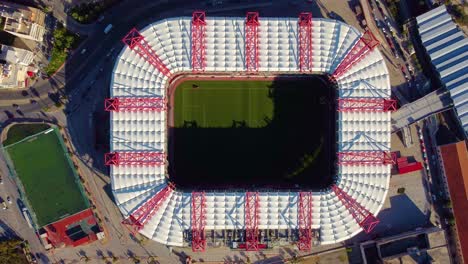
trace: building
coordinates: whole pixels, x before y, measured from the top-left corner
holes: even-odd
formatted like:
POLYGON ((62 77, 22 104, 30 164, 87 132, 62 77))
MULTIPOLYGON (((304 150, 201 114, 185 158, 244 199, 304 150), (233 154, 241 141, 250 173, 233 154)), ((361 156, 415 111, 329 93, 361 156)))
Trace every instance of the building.
POLYGON ((22 38, 38 41, 42 41, 45 33, 45 13, 40 10, 39 9, 7 2, 0 2, 0 18, 3 20, 0 24, 1 29, 9 33, 22 38))
MULTIPOLYGON (((157 111, 112 111, 110 117, 110 153, 106 157, 106 163, 111 166, 110 174, 115 201, 126 219, 126 223, 136 225, 141 234, 160 243, 172 246, 191 246, 194 251, 204 250, 205 244, 218 245, 219 241, 234 248, 257 250, 261 244, 269 246, 301 240, 302 236, 306 245, 312 239, 314 245, 337 243, 350 238, 364 230, 369 233, 377 222, 375 217, 382 207, 388 191, 391 165, 381 159, 390 148, 391 113, 386 110, 338 111, 337 149, 341 153, 336 177, 337 184, 328 189, 316 192, 284 191, 277 190, 253 192, 234 190, 195 193, 174 189, 169 181, 164 161, 154 163, 150 169, 139 161, 165 156, 152 155, 167 152, 168 125, 167 120, 168 111, 161 108, 157 111), (359 159, 376 158, 375 163, 353 163, 353 154, 359 159), (124 164, 124 159, 139 156, 133 164, 124 164), (270 239, 270 233, 276 234, 276 239, 270 239), (218 235, 224 239, 215 240, 218 235), (349 158, 350 164, 343 160, 349 158)), ((352 100, 359 109, 360 102, 387 102, 391 92, 388 70, 379 49, 373 49, 375 40, 369 32, 363 34, 351 26, 336 20, 308 18, 301 13, 300 18, 259 18, 249 12, 247 17, 208 17, 199 23, 205 32, 198 34, 190 34, 190 28, 196 24, 197 16, 170 18, 152 23, 139 32, 133 29, 125 38, 131 40, 117 58, 110 87, 112 97, 150 102, 152 96, 154 103, 167 96, 167 89, 180 74, 215 74, 256 76, 283 74, 323 73, 336 79, 340 101, 352 100), (197 40, 193 36, 202 36, 200 53, 196 54, 197 40)))
POLYGON ((28 66, 33 63, 34 55, 31 51, 26 50, 4 45, 0 45, 0 88, 10 88, 25 87, 27 84, 28 71, 32 70, 28 66))
POLYGON ((460 123, 467 136, 468 134, 468 68, 465 63, 468 61, 468 39, 460 28, 453 21, 444 4, 416 18, 419 32, 422 43, 425 48, 435 70, 437 72, 442 83, 450 93, 460 123))
POLYGON ((378 263, 397 264, 436 263, 450 263, 450 259, 444 231, 436 227, 426 229, 418 228, 418 230, 407 232, 397 235, 380 239, 366 241, 360 244, 360 248, 363 261, 364 264, 378 263))
POLYGON ((460 142, 439 146, 438 151, 442 162, 441 166, 445 175, 446 191, 449 195, 451 200, 453 213, 455 218, 456 230, 458 234, 458 242, 457 247, 464 261, 467 262, 468 258, 468 222, 466 221, 468 209, 468 155, 467 146, 465 141, 460 141, 460 142))

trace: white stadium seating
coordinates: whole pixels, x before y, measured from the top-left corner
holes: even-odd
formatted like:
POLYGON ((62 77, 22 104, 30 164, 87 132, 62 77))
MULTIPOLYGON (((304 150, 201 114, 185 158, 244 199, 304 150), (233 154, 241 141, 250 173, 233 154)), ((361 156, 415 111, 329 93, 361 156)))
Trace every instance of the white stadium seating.
MULTIPOLYGON (((167 152, 167 111, 157 112, 111 112, 110 151, 158 151, 167 152)), ((259 72, 284 73, 299 73, 298 58, 298 18, 265 18, 261 17, 258 35, 259 43, 259 72)), ((244 53, 245 18, 235 17, 206 17, 206 72, 246 72, 244 53)), ((156 53, 173 74, 191 71, 191 17, 176 17, 155 22, 140 31, 156 53)), ((390 150, 390 112, 339 112, 337 116, 338 150, 390 150)), ((111 97, 152 96, 165 96, 169 79, 126 46, 118 56, 113 73, 111 88, 111 97)), ((157 192, 166 186, 168 177, 166 167, 137 167, 113 166, 111 170, 112 188, 115 200, 123 215, 127 216, 157 192)), ((335 20, 314 18, 312 27, 313 55, 313 72, 331 74, 343 59, 362 34, 353 27, 335 20)), ((337 170, 337 185, 373 214, 377 215, 383 204, 389 187, 390 165, 373 165, 369 166, 339 166, 337 170)), ((391 91, 387 67, 379 50, 375 49, 338 78, 338 97, 390 97, 391 91)), ((191 227, 191 192, 174 191, 140 232, 149 238, 164 244, 175 246, 184 246, 183 231, 191 227)), ((313 193, 313 229, 320 229, 320 244, 331 244, 351 238, 362 230, 347 209, 331 190, 313 193)), ((244 228, 244 214, 245 192, 206 192, 206 230, 239 229, 244 228)), ((260 192, 260 205, 259 228, 279 229, 298 228, 298 192, 260 192)))

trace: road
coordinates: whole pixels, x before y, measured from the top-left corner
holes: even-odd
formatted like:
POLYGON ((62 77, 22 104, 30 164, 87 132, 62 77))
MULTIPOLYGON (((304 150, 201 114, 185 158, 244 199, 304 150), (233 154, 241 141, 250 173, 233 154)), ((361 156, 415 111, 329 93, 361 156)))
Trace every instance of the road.
MULTIPOLYGON (((18 236, 23 239, 28 241, 32 253, 43 252, 44 247, 34 233, 32 228, 29 227, 21 211, 22 205, 17 188, 13 180, 4 173, 0 173, 2 177, 2 184, 0 184, 0 199, 6 202, 7 196, 11 197, 12 204, 7 203, 8 209, 1 212, 0 215, 0 229, 4 235, 6 231, 8 237, 13 237, 18 236)), ((5 172, 7 169, 4 162, 0 160, 0 172, 5 172)), ((43 253, 39 253, 37 257, 41 258, 43 257, 43 253)))
POLYGON ((404 78, 404 84, 398 87, 398 92, 403 94, 409 102, 413 99, 424 95, 424 91, 420 91, 422 84, 425 80, 424 76, 420 73, 416 73, 412 64, 410 56, 403 47, 404 35, 402 38, 402 33, 390 13, 385 1, 367 0, 361 0, 361 4, 363 8, 366 19, 371 30, 379 39, 387 52, 389 52, 393 62, 392 66, 396 68, 404 78))

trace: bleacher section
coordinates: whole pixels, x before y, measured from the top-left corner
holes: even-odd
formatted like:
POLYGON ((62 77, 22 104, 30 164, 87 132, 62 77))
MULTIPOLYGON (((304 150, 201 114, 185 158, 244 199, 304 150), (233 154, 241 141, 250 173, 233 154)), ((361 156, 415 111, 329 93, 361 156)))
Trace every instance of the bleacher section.
MULTIPOLYGON (((111 151, 158 151, 167 152, 167 136, 166 112, 111 112, 111 151)), ((282 73, 299 73, 298 59, 298 27, 297 18, 261 18, 259 29, 259 72, 282 73)), ((206 17, 206 72, 245 72, 244 30, 245 18, 221 17, 206 17)), ((390 112, 338 112, 338 151, 381 150, 389 151, 390 147, 390 112)), ((177 17, 156 22, 139 31, 173 74, 191 71, 191 17, 177 17)), ((168 78, 127 47, 120 54, 114 68, 111 89, 111 97, 147 96, 152 97, 165 97, 168 78)), ((314 18, 312 27, 313 55, 313 72, 318 73, 332 73, 361 36, 358 30, 339 21, 314 18)), ((112 188, 116 202, 126 217, 167 184, 165 168, 125 167, 112 166, 111 170, 112 188)), ((390 165, 340 166, 337 171, 337 185, 376 216, 383 205, 389 187, 390 165)), ((339 97, 390 97, 391 92, 388 71, 379 49, 375 49, 337 79, 339 97)), ((140 232, 147 237, 164 244, 176 246, 185 246, 183 232, 191 227, 191 193, 174 191, 140 232)), ((330 189, 313 193, 313 229, 320 229, 320 244, 331 244, 351 238, 362 230, 347 209, 330 189)), ((244 229, 244 192, 206 192, 206 230, 244 229)), ((296 229, 298 224, 298 192, 272 192, 260 192, 260 206, 259 229, 296 229)))

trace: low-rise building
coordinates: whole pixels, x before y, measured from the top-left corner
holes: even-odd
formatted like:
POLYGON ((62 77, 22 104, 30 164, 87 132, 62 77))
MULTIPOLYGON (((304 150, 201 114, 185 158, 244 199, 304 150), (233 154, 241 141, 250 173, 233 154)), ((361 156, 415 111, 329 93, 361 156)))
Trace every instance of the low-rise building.
POLYGON ((28 71, 32 70, 31 69, 30 64, 33 63, 34 55, 31 51, 26 50, 4 45, 0 45, 0 88, 14 88, 23 87, 27 86, 28 71))
POLYGON ((444 231, 436 227, 429 228, 419 228, 415 230, 397 235, 374 240, 369 240, 360 244, 361 255, 364 264, 377 263, 401 264, 426 263, 451 263, 450 260, 444 231))
POLYGON ((7 2, 0 2, 0 16, 1 18, 0 29, 22 38, 29 39, 37 41, 42 41, 45 33, 45 13, 38 9, 30 7, 7 2))
POLYGON ((466 67, 468 43, 468 38, 453 20, 445 5, 440 6, 417 17, 416 19, 419 35, 422 43, 433 66, 434 74, 438 75, 440 81, 450 93, 454 105, 454 109, 467 138, 468 136, 468 95, 467 91, 468 83, 468 67, 466 67))
POLYGON ((460 142, 439 146, 438 151, 442 161, 441 167, 444 174, 445 191, 450 196, 452 209, 455 220, 455 229, 458 235, 457 242, 457 248, 464 263, 468 262, 468 223, 467 219, 468 205, 468 153, 465 140, 460 142))

